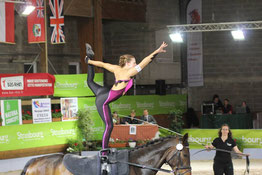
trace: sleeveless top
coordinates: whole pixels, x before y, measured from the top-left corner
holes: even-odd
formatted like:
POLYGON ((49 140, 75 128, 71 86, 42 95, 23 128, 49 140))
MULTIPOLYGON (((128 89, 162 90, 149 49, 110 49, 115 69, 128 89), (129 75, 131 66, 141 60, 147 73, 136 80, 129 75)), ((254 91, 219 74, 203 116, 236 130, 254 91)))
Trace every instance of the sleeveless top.
POLYGON ((129 80, 119 80, 115 82, 115 86, 117 86, 118 83, 127 82, 128 82, 125 88, 124 89, 123 95, 124 94, 132 87, 133 83, 133 79, 132 78, 129 80))

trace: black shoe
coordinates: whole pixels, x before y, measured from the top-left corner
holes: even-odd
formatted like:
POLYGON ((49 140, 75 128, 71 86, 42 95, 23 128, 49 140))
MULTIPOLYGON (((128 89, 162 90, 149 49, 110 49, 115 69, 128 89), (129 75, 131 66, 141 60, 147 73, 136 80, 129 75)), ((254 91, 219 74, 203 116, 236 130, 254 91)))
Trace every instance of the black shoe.
POLYGON ((86 56, 85 61, 87 64, 89 59, 93 59, 94 55, 94 53, 92 49, 91 44, 90 46, 87 42, 86 45, 86 56))

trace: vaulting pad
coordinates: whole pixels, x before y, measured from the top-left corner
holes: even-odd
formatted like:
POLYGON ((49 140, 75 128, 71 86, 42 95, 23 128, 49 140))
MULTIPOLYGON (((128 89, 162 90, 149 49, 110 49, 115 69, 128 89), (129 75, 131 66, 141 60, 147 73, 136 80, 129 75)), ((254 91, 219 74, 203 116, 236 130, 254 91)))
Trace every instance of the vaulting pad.
POLYGON ((63 163, 64 165, 72 174, 77 175, 88 175, 86 174, 93 175, 99 175, 101 174, 101 170, 100 157, 97 155, 85 157, 72 154, 66 154, 63 159, 63 163))

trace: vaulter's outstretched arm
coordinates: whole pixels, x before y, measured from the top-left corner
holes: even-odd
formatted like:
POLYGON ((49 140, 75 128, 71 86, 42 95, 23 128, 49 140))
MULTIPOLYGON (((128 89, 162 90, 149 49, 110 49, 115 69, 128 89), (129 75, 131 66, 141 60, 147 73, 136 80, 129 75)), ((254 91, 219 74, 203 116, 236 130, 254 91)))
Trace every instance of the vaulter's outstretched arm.
POLYGON ((89 64, 99 67, 106 69, 111 72, 112 72, 113 74, 114 70, 119 66, 111 64, 102 62, 103 61, 98 61, 90 60, 89 58, 88 63, 89 64))
POLYGON ((168 46, 164 41, 158 49, 157 49, 152 53, 143 59, 136 67, 129 70, 130 74, 130 76, 134 76, 146 66, 155 58, 158 53, 162 53, 167 51, 163 49, 168 46))

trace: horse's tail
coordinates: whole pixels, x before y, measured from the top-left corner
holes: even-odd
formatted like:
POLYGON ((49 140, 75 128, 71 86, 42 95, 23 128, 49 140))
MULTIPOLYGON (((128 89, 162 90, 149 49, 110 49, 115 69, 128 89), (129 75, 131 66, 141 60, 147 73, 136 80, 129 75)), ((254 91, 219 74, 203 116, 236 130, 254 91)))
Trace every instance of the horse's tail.
POLYGON ((28 168, 31 164, 31 163, 35 161, 36 158, 33 158, 29 160, 26 164, 22 172, 21 171, 21 175, 26 175, 26 172, 28 168))

